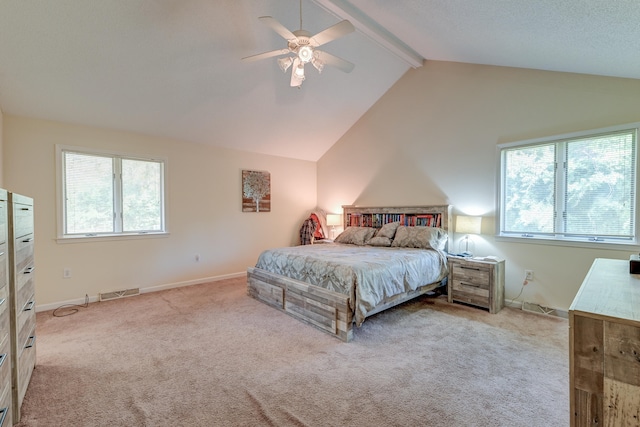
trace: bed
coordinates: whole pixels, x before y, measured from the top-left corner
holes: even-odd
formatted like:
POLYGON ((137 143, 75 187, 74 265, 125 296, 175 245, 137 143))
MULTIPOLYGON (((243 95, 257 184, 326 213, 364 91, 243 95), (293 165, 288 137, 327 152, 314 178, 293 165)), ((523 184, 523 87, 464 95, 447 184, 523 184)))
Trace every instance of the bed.
POLYGON ((260 254, 255 267, 248 268, 247 283, 249 295, 344 341, 353 339, 353 328, 361 326, 367 317, 446 285, 448 272, 445 251, 451 234, 449 228, 451 209, 449 205, 414 207, 367 207, 343 206, 345 230, 331 243, 269 249, 260 254))

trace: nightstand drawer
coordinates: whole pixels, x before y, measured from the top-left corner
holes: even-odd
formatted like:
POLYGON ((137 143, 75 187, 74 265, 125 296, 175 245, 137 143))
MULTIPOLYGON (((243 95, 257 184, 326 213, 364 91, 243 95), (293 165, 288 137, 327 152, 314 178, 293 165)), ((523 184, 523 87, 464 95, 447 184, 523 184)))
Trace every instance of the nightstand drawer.
POLYGON ((488 297, 482 297, 470 294, 467 294, 458 292, 454 292, 452 296, 453 301, 469 304, 487 309, 489 308, 489 304, 488 297))
POLYGON ((485 266, 453 264, 452 272, 454 284, 458 282, 466 286, 472 286, 479 287, 486 290, 488 295, 490 276, 490 270, 485 266))
POLYGON ((488 302, 489 292, 489 283, 477 284, 470 282, 463 281, 454 279, 452 285, 452 291, 454 294, 454 297, 456 293, 469 294, 487 298, 488 302))

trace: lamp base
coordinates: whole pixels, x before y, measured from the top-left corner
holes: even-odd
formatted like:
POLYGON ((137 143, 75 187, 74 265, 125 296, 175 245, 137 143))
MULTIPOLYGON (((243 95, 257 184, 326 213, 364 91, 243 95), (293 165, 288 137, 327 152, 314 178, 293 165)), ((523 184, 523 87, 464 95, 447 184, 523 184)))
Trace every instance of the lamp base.
POLYGON ((473 240, 469 235, 467 235, 459 241, 459 253, 461 256, 468 257, 472 257, 475 250, 475 244, 473 240))

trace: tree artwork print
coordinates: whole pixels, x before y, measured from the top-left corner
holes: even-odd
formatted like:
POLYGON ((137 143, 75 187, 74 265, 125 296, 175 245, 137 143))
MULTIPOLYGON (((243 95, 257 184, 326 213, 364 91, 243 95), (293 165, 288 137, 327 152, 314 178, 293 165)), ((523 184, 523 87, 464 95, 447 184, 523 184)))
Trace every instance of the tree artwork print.
POLYGON ((244 170, 242 172, 242 185, 243 189, 242 210, 244 212, 270 212, 270 201, 271 196, 270 191, 270 176, 269 172, 244 170))

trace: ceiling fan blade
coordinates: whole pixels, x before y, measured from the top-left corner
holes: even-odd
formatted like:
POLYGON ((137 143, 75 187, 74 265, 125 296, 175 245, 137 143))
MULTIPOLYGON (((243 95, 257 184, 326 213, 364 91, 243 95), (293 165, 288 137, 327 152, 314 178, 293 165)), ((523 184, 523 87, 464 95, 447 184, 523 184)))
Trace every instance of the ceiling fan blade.
POLYGON ((310 42, 316 47, 320 46, 329 42, 352 32, 356 29, 354 27, 348 20, 344 20, 326 29, 315 35, 310 38, 310 42))
POLYGON ((272 29, 286 40, 293 40, 298 39, 292 32, 277 21, 277 20, 270 16, 263 16, 258 18, 261 21, 272 29))
POLYGON ((280 49, 272 51, 271 51, 242 58, 243 61, 254 61, 272 57, 289 53, 289 49, 280 49))
POLYGON ((290 86, 293 87, 299 87, 301 86, 303 81, 304 81, 304 76, 303 78, 299 78, 296 74, 296 70, 300 62, 300 60, 296 57, 291 67, 292 71, 291 70, 291 75, 290 86))
POLYGON ((352 63, 336 56, 328 53, 324 51, 315 50, 315 52, 318 56, 318 59, 326 64, 337 68, 347 73, 351 72, 354 68, 356 66, 352 63))

